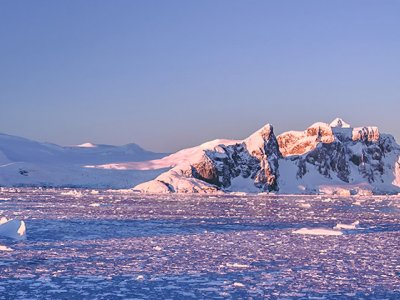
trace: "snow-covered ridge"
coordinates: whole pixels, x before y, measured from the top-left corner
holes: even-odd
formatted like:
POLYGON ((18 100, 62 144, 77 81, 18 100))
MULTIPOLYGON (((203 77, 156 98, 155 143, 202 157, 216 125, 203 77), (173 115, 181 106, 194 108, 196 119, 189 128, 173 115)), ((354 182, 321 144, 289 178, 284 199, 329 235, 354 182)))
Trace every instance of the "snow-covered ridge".
POLYGON ((282 156, 301 155, 314 149, 315 149, 320 142, 325 143, 331 143, 335 140, 335 136, 332 129, 327 123, 318 122, 311 125, 310 127, 303 131, 291 131, 283 133, 277 137, 277 138, 282 156))
POLYGON ((148 151, 133 143, 121 146, 106 145, 98 144, 86 143, 76 146, 60 146, 55 144, 43 143, 19 137, 4 134, 0 134, 0 158, 6 159, 10 162, 53 163, 80 164, 87 164, 91 163, 96 164, 116 162, 141 161, 162 157, 166 154, 159 153, 155 153, 148 151))
POLYGON ((111 164, 95 165, 89 165, 85 167, 90 168, 107 169, 130 170, 156 170, 166 168, 171 168, 181 164, 189 163, 198 160, 200 160, 205 150, 209 150, 218 151, 218 145, 231 145, 240 142, 236 140, 220 139, 216 139, 211 141, 204 143, 198 146, 181 150, 173 154, 164 157, 160 159, 144 161, 111 164))
POLYGON ((37 142, 22 138, 0 134, 0 186, 32 186, 108 188, 133 188, 139 191, 153 193, 186 193, 263 192, 303 194, 318 193, 348 195, 353 194, 400 193, 400 149, 392 135, 381 133, 377 127, 369 126, 354 128, 338 117, 331 123, 316 122, 303 131, 287 131, 275 137, 273 125, 267 124, 243 140, 216 139, 169 155, 154 153, 144 150, 135 144, 116 146, 86 143, 77 146, 63 147, 53 144, 37 142))
POLYGON ((400 192, 400 149, 391 135, 380 133, 377 127, 369 126, 353 128, 339 117, 329 124, 321 122, 314 123, 304 131, 289 131, 275 137, 272 126, 268 124, 242 141, 210 142, 210 147, 196 147, 183 150, 160 160, 124 165, 130 168, 156 168, 161 166, 173 168, 150 181, 137 185, 134 189, 144 192, 165 193, 175 192, 186 193, 249 192, 302 193, 323 193, 348 195, 352 194, 395 193, 400 192))
POLYGON ((19 137, 4 134, 0 134, 0 186, 36 186, 69 187, 85 187, 126 188, 159 175, 163 171, 126 171, 90 169, 82 167, 86 165, 92 165, 139 161, 146 161, 160 158, 165 156, 165 154, 147 151, 135 144, 128 144, 123 146, 99 145, 87 143, 76 146, 63 147, 58 145, 47 143, 42 143, 19 137))

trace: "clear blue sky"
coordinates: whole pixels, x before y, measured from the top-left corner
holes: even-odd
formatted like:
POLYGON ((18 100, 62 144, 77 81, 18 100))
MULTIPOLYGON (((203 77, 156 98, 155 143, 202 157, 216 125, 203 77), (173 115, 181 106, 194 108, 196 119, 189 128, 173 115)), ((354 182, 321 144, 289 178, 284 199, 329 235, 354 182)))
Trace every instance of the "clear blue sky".
POLYGON ((303 129, 315 121, 329 121, 339 115, 354 126, 376 125, 400 139, 400 0, 346 0, 324 1, 319 0, 233 1, 171 1, 99 0, 37 1, 2 0, 0 6, 0 132, 66 145, 87 142, 118 144, 135 142, 150 150, 172 151, 216 138, 243 138, 266 123, 273 124, 277 133, 292 129, 303 129))

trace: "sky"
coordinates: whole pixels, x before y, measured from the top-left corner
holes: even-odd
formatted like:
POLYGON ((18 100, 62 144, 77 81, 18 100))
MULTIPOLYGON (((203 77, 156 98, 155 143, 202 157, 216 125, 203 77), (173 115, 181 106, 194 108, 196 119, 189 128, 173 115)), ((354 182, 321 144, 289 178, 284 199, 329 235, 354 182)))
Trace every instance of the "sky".
POLYGON ((400 0, 346 0, 324 1, 319 0, 233 1, 214 0, 190 1, 80 0, 58 1, 57 0, 0 1, 0 132, 63 145, 72 145, 87 142, 119 145, 134 142, 152 151, 170 152, 217 138, 243 139, 267 123, 273 124, 276 134, 289 130, 303 130, 316 121, 329 122, 338 116, 354 126, 375 125, 383 132, 391 133, 400 141, 399 117, 400 113, 400 0))

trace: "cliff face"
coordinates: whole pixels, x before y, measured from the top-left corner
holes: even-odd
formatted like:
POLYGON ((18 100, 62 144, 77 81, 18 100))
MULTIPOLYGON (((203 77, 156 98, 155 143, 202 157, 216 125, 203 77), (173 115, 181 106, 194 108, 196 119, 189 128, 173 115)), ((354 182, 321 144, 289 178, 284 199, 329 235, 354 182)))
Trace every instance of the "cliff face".
POLYGON ((393 137, 385 134, 380 134, 378 128, 370 127, 352 128, 341 119, 337 119, 329 125, 325 123, 315 123, 304 131, 290 131, 275 137, 272 126, 268 124, 241 142, 217 145, 213 144, 202 149, 202 155, 178 164, 173 168, 152 181, 137 185, 135 189, 147 192, 195 192, 204 193, 213 192, 236 191, 295 193, 314 193, 326 190, 326 186, 341 186, 353 192, 361 185, 376 193, 396 192, 400 191, 400 165, 399 160, 400 150, 393 137))
POLYGON ((216 146, 211 144, 209 148, 205 148, 201 157, 178 165, 160 176, 153 181, 142 184, 134 188, 142 191, 153 192, 152 186, 159 188, 162 184, 168 187, 165 191, 174 192, 212 192, 218 190, 228 190, 231 186, 234 179, 238 177, 249 180, 253 183, 254 187, 261 191, 278 191, 279 164, 279 160, 282 156, 279 150, 279 146, 271 125, 267 124, 244 141, 230 145, 221 144, 216 146), (182 180, 188 183, 187 181, 195 182, 195 185, 188 184, 182 185, 182 180), (205 184, 206 189, 199 188, 205 184))
POLYGON ((192 165, 192 176, 224 189, 230 188, 233 179, 240 176, 246 179, 251 179, 256 187, 262 191, 278 191, 278 185, 277 181, 278 177, 279 159, 281 155, 278 144, 271 125, 268 124, 245 140, 241 143, 228 146, 220 145, 219 151, 211 150, 206 150, 203 160, 198 163, 192 165))

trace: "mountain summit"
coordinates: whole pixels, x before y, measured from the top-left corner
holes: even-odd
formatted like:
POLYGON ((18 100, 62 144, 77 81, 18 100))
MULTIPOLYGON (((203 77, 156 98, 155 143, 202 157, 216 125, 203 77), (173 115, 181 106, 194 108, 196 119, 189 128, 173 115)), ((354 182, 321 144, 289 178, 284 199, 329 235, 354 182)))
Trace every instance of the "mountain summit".
POLYGON ((347 128, 350 128, 351 126, 340 118, 338 118, 334 119, 330 124, 330 127, 347 128))
MULTIPOLYGON (((200 193, 235 192, 311 193, 349 194, 394 193, 400 192, 400 148, 391 135, 380 133, 377 127, 370 126, 354 128, 338 117, 329 124, 321 122, 315 123, 303 131, 291 131, 275 136, 272 125, 268 124, 242 141, 228 141, 218 144, 213 143, 208 147, 195 147, 190 149, 197 155, 186 155, 184 160, 173 162, 170 169, 153 180, 137 185, 134 189, 144 192, 157 193, 200 193)), ((148 166, 164 165, 163 160, 170 163, 174 160, 174 154, 155 162, 148 162, 148 166)), ((187 149, 180 153, 189 153, 187 149)))

